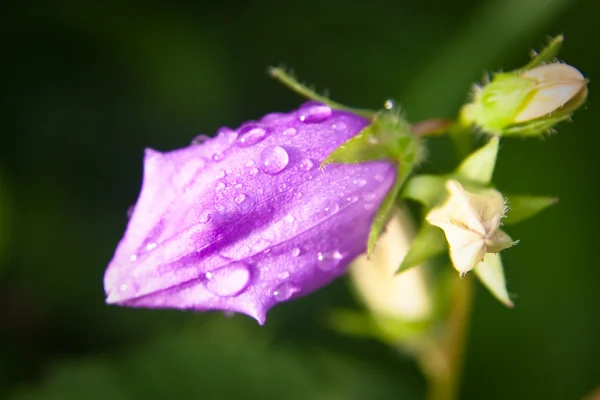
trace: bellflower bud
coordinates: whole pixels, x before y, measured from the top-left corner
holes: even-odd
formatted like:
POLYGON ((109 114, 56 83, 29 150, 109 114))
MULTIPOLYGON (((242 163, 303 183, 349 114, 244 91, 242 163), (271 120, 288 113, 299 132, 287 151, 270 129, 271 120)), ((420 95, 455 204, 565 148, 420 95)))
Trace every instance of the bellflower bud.
POLYGON ((143 184, 125 233, 107 269, 104 282, 108 303, 134 307, 218 310, 244 313, 264 323, 267 311, 276 304, 305 295, 325 285, 345 272, 349 263, 366 249, 367 239, 376 211, 395 181, 396 165, 384 160, 354 164, 319 166, 330 153, 365 127, 370 121, 349 112, 335 111, 323 104, 311 102, 288 114, 269 114, 257 122, 249 122, 235 130, 223 128, 214 139, 206 138, 189 147, 164 153, 148 149, 145 155, 143 184))
POLYGON ((486 189, 473 193, 466 191, 458 181, 449 180, 446 186, 449 193, 449 197, 444 204, 431 210, 426 218, 429 223, 442 229, 446 236, 450 249, 450 257, 455 268, 463 275, 472 270, 478 263, 482 261, 486 253, 497 253, 516 244, 507 234, 500 230, 501 220, 506 211, 505 200, 499 192, 494 189, 486 189))
POLYGON ((555 125, 571 117, 574 111, 584 103, 587 97, 587 81, 577 69, 569 65, 561 63, 554 63, 537 66, 523 71, 496 74, 490 83, 481 88, 477 88, 473 103, 464 108, 464 116, 467 121, 472 121, 484 131, 498 135, 537 135, 547 132, 555 125))
POLYGON ((427 319, 433 310, 431 291, 430 285, 427 281, 426 272, 423 268, 413 268, 400 274, 395 273, 408 251, 414 238, 414 229, 406 212, 398 209, 387 226, 378 243, 377 250, 369 259, 366 255, 362 255, 353 262, 350 272, 357 291, 370 311, 376 316, 406 321, 421 321, 427 319))

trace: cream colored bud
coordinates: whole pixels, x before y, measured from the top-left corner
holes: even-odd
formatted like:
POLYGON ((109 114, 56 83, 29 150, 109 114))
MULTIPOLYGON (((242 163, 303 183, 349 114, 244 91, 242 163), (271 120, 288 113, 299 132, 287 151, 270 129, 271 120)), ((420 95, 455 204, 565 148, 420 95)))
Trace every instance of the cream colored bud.
POLYGON ((473 193, 466 191, 458 181, 450 180, 446 185, 449 195, 445 203, 438 207, 431 210, 426 218, 429 223, 442 229, 450 246, 450 257, 455 268, 463 275, 472 270, 478 263, 482 261, 486 253, 496 253, 516 244, 507 234, 500 230, 501 220, 506 211, 505 200, 499 192, 494 189, 486 189, 473 193))
POLYGON ((531 96, 527 101, 526 105, 518 112, 514 119, 514 123, 521 123, 533 120, 550 114, 558 110, 566 105, 571 101, 575 101, 578 107, 584 101, 587 95, 587 82, 584 76, 575 68, 569 65, 560 63, 554 63, 537 67, 526 71, 520 75, 523 78, 534 80, 536 83, 535 87, 531 89, 531 96))
POLYGON ((350 269, 350 273, 357 291, 371 312, 379 316, 400 319, 406 321, 418 321, 426 319, 431 313, 433 306, 429 287, 424 269, 419 265, 399 274, 395 274, 409 249, 414 235, 414 230, 409 217, 404 210, 398 210, 388 224, 386 232, 380 236, 375 253, 368 259, 365 254, 355 260, 350 269))

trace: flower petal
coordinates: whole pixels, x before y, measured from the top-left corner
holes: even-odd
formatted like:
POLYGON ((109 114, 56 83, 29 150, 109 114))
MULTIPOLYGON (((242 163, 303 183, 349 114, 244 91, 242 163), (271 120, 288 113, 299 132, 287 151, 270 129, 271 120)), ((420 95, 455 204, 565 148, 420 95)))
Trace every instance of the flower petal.
POLYGON ((328 165, 322 169, 317 167, 335 148, 357 133, 369 122, 365 119, 347 112, 333 111, 324 105, 309 103, 293 113, 267 115, 261 121, 244 124, 237 130, 222 129, 217 137, 200 144, 162 154, 152 150, 146 151, 144 179, 141 192, 125 233, 106 272, 105 285, 109 302, 128 306, 178 308, 202 310, 216 309, 246 313, 263 323, 269 308, 280 302, 310 293, 344 273, 349 262, 365 250, 370 226, 376 210, 395 180, 395 165, 385 161, 346 165, 328 165))

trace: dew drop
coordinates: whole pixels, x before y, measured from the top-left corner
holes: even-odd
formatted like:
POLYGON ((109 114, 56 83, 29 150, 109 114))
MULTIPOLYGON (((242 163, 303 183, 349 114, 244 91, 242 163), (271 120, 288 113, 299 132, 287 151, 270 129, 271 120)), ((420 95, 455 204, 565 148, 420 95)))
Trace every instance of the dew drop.
POLYGON ((202 212, 198 220, 201 223, 205 223, 209 221, 211 217, 210 212, 207 210, 206 210, 202 212))
POLYGON ((298 292, 301 290, 300 289, 288 283, 284 283, 280 285, 273 291, 273 295, 276 300, 280 302, 286 301, 286 300, 290 299, 293 294, 298 292))
POLYGON ((342 254, 336 250, 331 252, 321 252, 317 253, 318 265, 317 263, 318 268, 325 271, 329 271, 335 268, 340 262, 343 258, 342 254))
POLYGON ((293 215, 289 214, 285 216, 284 219, 286 222, 290 223, 294 222, 295 219, 293 215))
POLYGON ((219 181, 215 187, 215 191, 219 191, 225 188, 226 186, 224 182, 220 181, 219 181))
POLYGON ((223 160, 224 156, 224 154, 219 152, 218 153, 214 153, 212 156, 212 160, 216 162, 223 160))
POLYGON ((366 201, 371 201, 375 199, 376 195, 375 193, 367 193, 363 195, 363 199, 366 201))
POLYGON ((238 136, 237 132, 227 127, 222 127, 224 128, 220 128, 217 132, 217 137, 220 138, 225 141, 228 146, 228 147, 234 144, 238 136))
POLYGON ((263 238, 257 240, 254 244, 252 248, 256 253, 263 251, 270 250, 270 247, 272 243, 271 241, 263 238))
POLYGON ((345 123, 340 121, 333 125, 332 126, 333 129, 337 131, 342 131, 346 130, 347 126, 345 123))
POLYGON ((146 250, 150 251, 156 248, 157 246, 157 244, 155 243, 150 243, 146 245, 146 250))
POLYGON ((364 205, 364 209, 366 210, 370 210, 373 209, 374 205, 372 203, 368 203, 364 205))
POLYGON ((192 145, 200 145, 211 139, 211 137, 203 134, 201 134, 194 137, 191 142, 192 145))
POLYGON ((352 203, 357 201, 358 200, 358 196, 351 196, 346 198, 346 201, 352 203))
POLYGON ((327 217, 333 215, 339 211, 339 206, 336 202, 332 201, 326 201, 322 207, 317 213, 317 218, 319 219, 327 217))
POLYGON ((237 189, 242 189, 243 187, 244 186, 240 183, 236 184, 234 187, 237 189))
POLYGON ((384 102, 384 108, 388 110, 394 109, 395 103, 393 99, 389 99, 384 102))
POLYGON ((258 143, 264 139, 268 134, 267 130, 256 125, 251 124, 246 126, 240 130, 240 135, 237 140, 239 147, 249 147, 254 145, 258 143))
POLYGON ((285 136, 293 136, 297 134, 297 130, 295 128, 291 127, 285 130, 284 130, 282 134, 285 136))
POLYGON ((294 258, 295 257, 299 256, 301 251, 300 248, 297 247, 293 249, 292 249, 291 254, 294 258))
POLYGON ((137 256, 138 255, 134 254, 130 256, 130 261, 133 262, 137 261, 137 256))
POLYGON ((254 167, 250 170, 249 174, 250 172, 250 175, 254 176, 255 175, 258 173, 258 169, 255 167, 254 167))
POLYGON ((288 164, 289 160, 289 156, 287 152, 283 147, 279 146, 271 146, 264 149, 260 155, 260 160, 259 162, 263 171, 270 175, 275 175, 281 172, 288 164))
POLYGON ((254 165, 254 161, 252 160, 250 160, 246 162, 245 166, 248 167, 252 167, 254 165))
POLYGON ((301 170, 306 171, 310 171, 313 167, 313 162, 309 159, 304 159, 300 161, 299 166, 301 170))
POLYGON ((384 178, 381 174, 376 174, 374 177, 375 180, 379 182, 381 182, 385 179, 384 178))
POLYGON ((290 274, 288 273, 290 272, 285 271, 278 273, 278 278, 284 280, 288 278, 290 274))
POLYGON ((299 110, 298 117, 300 121, 307 123, 316 123, 321 122, 329 118, 332 114, 332 109, 328 106, 324 104, 316 102, 308 102, 303 105, 299 110))
POLYGON ((354 180, 353 183, 358 186, 361 187, 365 185, 366 185, 367 181, 365 179, 359 178, 354 180))
POLYGON ((220 297, 227 297, 236 295, 243 291, 247 287, 250 280, 250 273, 249 266, 243 263, 236 263, 205 273, 207 280, 205 284, 207 290, 213 294, 220 297))
POLYGON ((235 196, 234 201, 236 204, 240 204, 244 201, 246 197, 245 195, 240 193, 235 196))
POLYGON ((270 113, 266 115, 261 119, 261 122, 266 123, 272 123, 277 122, 280 118, 285 117, 285 114, 281 113, 270 113))

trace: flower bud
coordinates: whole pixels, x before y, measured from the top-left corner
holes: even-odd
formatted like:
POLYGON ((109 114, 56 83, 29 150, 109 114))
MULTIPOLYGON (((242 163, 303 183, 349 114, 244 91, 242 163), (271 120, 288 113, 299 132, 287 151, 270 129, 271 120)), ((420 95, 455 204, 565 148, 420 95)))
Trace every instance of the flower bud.
POLYGON ((577 69, 569 65, 560 63, 553 63, 535 67, 528 70, 496 74, 490 83, 482 88, 477 88, 473 103, 467 106, 464 112, 466 120, 474 123, 486 132, 498 135, 537 135, 548 131, 556 124, 569 118, 575 110, 583 104, 587 97, 587 81, 577 69))
POLYGON ((335 111, 323 104, 308 103, 298 110, 285 114, 269 114, 260 121, 249 122, 235 130, 223 128, 214 139, 206 138, 189 147, 165 153, 147 149, 145 157, 143 185, 126 230, 107 269, 104 280, 108 303, 134 307, 218 310, 245 313, 264 323, 268 309, 276 304, 308 294, 343 274, 351 261, 366 250, 367 238, 378 207, 394 183, 397 166, 385 160, 353 164, 319 166, 330 153, 365 127, 370 121, 351 112, 335 111))
POLYGON ((408 270, 400 274, 396 273, 399 266, 408 252, 414 237, 414 229, 407 213, 399 209, 389 222, 385 231, 380 238, 375 253, 369 257, 362 255, 353 262, 350 272, 357 291, 367 307, 374 315, 387 318, 392 318, 404 321, 420 321, 426 319, 432 312, 432 298, 425 270, 421 267, 408 270))
POLYGON ((449 196, 444 204, 431 210, 426 218, 429 223, 443 230, 450 248, 450 257, 455 268, 463 275, 472 270, 478 263, 482 261, 486 253, 495 253, 517 244, 507 234, 500 230, 501 220, 506 211, 505 201, 501 194, 494 189, 486 189, 473 193, 466 191, 458 181, 449 180, 446 185, 449 196))

